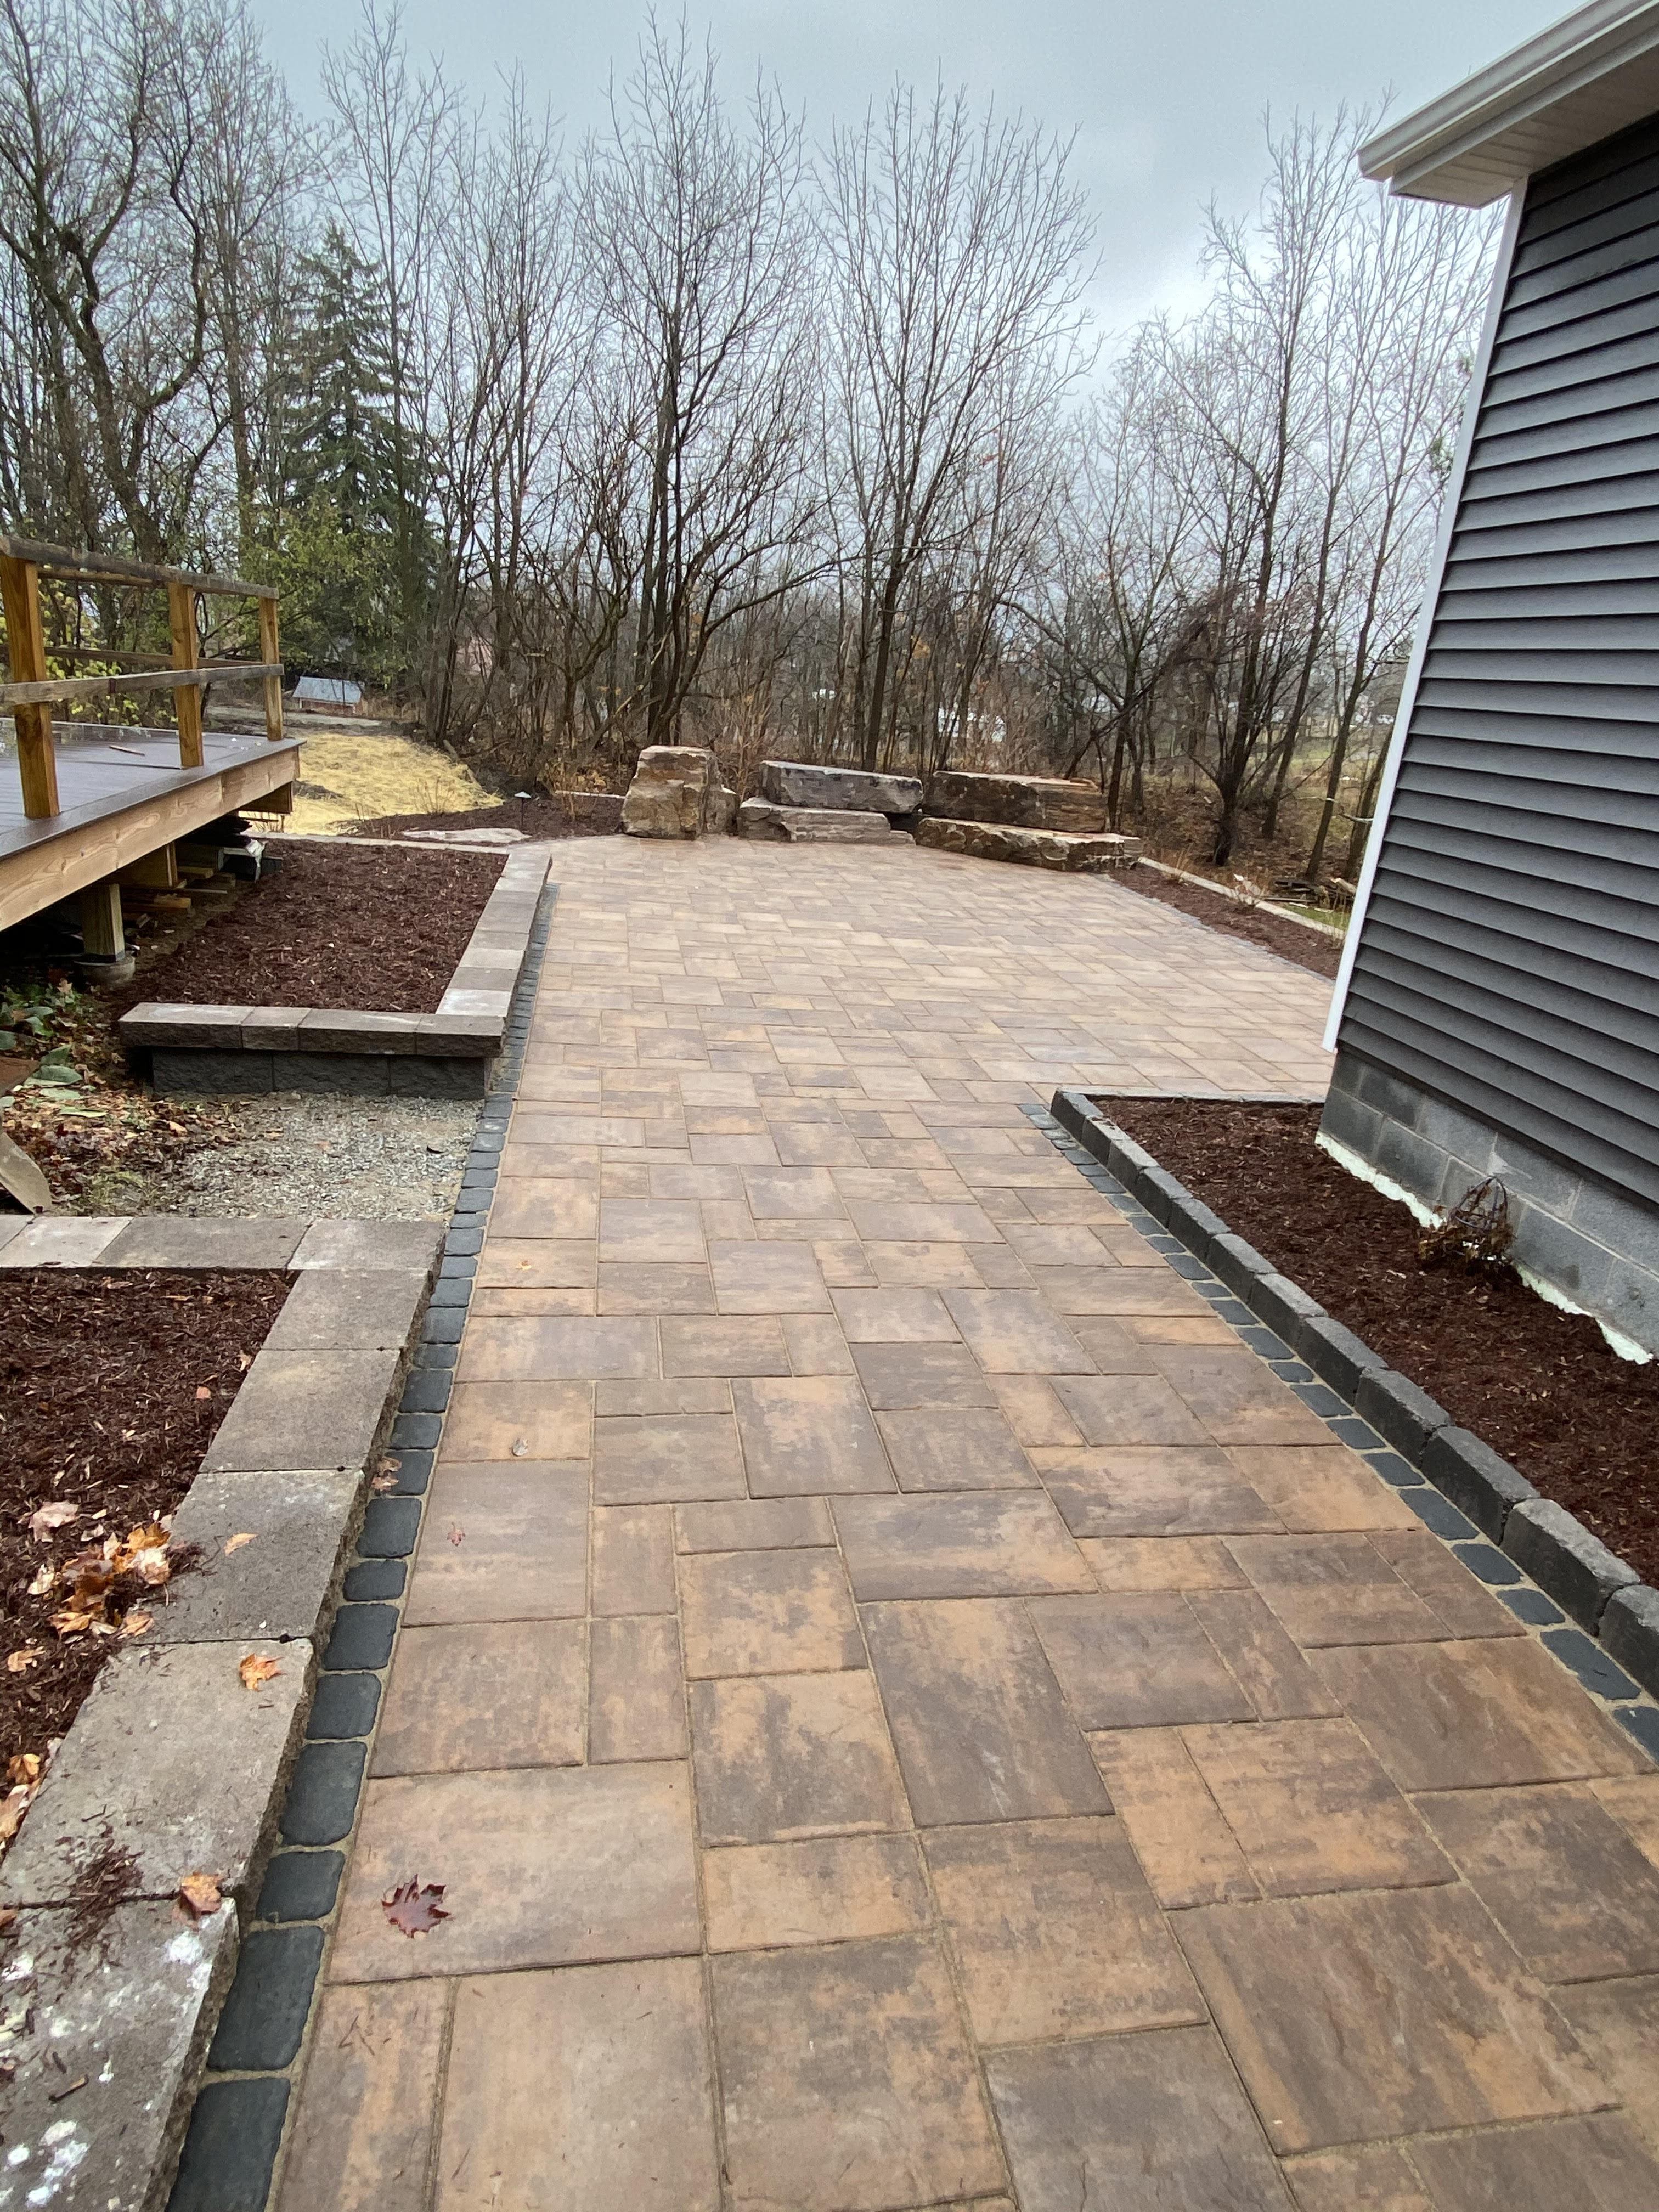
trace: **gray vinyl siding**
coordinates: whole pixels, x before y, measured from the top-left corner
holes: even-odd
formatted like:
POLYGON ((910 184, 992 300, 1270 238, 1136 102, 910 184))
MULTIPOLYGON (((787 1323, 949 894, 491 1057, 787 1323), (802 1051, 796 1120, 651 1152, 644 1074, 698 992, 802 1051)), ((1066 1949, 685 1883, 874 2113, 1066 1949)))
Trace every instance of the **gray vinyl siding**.
POLYGON ((1649 1205, 1659 1205, 1659 118, 1532 179, 1341 1030, 1340 1046, 1649 1205))

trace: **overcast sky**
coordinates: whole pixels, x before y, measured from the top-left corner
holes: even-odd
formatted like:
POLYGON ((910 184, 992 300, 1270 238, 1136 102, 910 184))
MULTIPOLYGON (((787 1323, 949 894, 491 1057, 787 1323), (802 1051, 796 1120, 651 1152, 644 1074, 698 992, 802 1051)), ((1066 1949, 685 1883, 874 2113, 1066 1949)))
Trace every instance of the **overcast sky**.
MULTIPOLYGON (((1122 328, 1158 306, 1181 309, 1196 298, 1194 260, 1201 205, 1212 197, 1240 214, 1252 204, 1261 179, 1263 113, 1331 115, 1340 104, 1375 106, 1387 90, 1403 115, 1566 13, 1551 0, 687 0, 688 21, 712 35, 732 96, 739 98, 757 63, 775 76, 814 133, 879 100, 896 75, 928 85, 936 76, 1078 137, 1076 159, 1098 219, 1103 264, 1097 307, 1109 326, 1122 328)), ((608 72, 627 73, 646 8, 641 0, 406 0, 405 20, 413 52, 442 54, 448 74, 483 94, 516 64, 574 138, 601 119, 608 72)), ((356 0, 254 0, 275 58, 306 106, 315 107, 320 43, 349 36, 356 0)))

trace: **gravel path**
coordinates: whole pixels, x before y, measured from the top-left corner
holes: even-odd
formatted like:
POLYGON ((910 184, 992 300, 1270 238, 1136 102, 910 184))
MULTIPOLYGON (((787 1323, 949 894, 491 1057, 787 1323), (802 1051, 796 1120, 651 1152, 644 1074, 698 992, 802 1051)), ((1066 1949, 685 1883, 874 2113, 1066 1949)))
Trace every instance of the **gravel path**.
POLYGON ((476 1104, 419 1100, 371 1100, 281 1093, 239 1103, 235 1109, 245 1140, 189 1156, 173 1176, 152 1177, 145 1194, 145 1211, 203 1215, 276 1215, 385 1219, 444 1218, 453 1208, 479 1108, 476 1104))

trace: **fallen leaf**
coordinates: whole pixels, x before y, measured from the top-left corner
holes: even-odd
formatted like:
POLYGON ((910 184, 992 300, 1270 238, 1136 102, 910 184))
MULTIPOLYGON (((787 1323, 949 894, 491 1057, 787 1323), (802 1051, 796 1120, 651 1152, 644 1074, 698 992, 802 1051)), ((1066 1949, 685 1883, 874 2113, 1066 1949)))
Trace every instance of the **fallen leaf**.
POLYGON ((52 1616, 50 1624, 62 1638, 87 1632, 98 1617, 92 1612, 67 1607, 52 1616))
POLYGON ((8 1763, 5 1778, 8 1785, 33 1784, 39 1781, 43 1764, 37 1753, 25 1753, 11 1756, 8 1763))
POLYGON ((226 1557, 231 1554, 256 1540, 253 1532, 239 1532, 231 1535, 226 1541, 223 1548, 226 1557))
POLYGON ((244 1686, 250 1690, 258 1689, 281 1672, 278 1663, 270 1657, 251 1654, 243 1657, 239 1665, 239 1674, 244 1686))
POLYGON ((151 1550, 141 1554, 135 1566, 139 1578, 147 1587, 158 1588, 170 1580, 171 1568, 163 1553, 151 1550))
POLYGON ((447 1531, 447 1540, 453 1547, 459 1548, 464 1542, 465 1532, 463 1527, 452 1523, 447 1531))
POLYGON ((206 1385, 196 1387, 195 1396, 198 1401, 203 1401, 210 1399, 212 1394, 210 1389, 206 1385))
POLYGON ((35 1596, 46 1594, 53 1588, 58 1579, 57 1569, 49 1562, 46 1562, 39 1570, 28 1586, 27 1594, 35 1596))
POLYGON ((382 1908, 388 1920, 409 1937, 431 1931, 438 1922, 452 1917, 441 1908, 440 1901, 445 1893, 445 1884, 430 1884, 422 1887, 417 1876, 396 1887, 382 1899, 382 1908))
POLYGON ((521 1458, 528 1456, 531 1449, 529 1438, 524 1437, 514 1437, 510 1448, 512 1456, 521 1458))
POLYGON ((145 1633, 153 1624, 153 1616, 145 1613, 130 1612, 124 1617, 119 1632, 124 1637, 131 1638, 145 1633))
POLYGON ((76 1520, 81 1511, 78 1504, 61 1501, 46 1504, 36 1510, 29 1518, 30 1534, 37 1540, 42 1540, 52 1531, 76 1520))
POLYGON ((0 1843, 8 1842, 14 1837, 35 1793, 33 1789, 27 1786, 20 1786, 11 1790, 0 1803, 0 1843))
POLYGON ((177 1893, 178 1901, 191 1917, 198 1919, 210 1916, 219 1911, 223 1901, 220 1886, 220 1877, 215 1875, 198 1872, 186 1875, 180 1882, 177 1893))
POLYGON ((0 1931, 9 1927, 18 1918, 18 1908, 0 1908, 0 1931))
POLYGON ((385 1492, 398 1488, 398 1478, 396 1474, 383 1473, 373 1477, 372 1488, 378 1492, 385 1492))
POLYGON ((27 1647, 16 1650, 9 1654, 7 1660, 8 1671, 15 1674, 25 1673, 45 1655, 45 1647, 27 1647))

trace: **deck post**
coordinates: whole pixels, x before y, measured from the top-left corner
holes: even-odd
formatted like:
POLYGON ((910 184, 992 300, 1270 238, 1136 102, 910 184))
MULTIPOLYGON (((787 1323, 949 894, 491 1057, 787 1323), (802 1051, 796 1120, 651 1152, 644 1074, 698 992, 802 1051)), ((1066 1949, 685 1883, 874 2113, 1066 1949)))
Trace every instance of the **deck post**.
MULTIPOLYGON (((278 605, 275 599, 262 599, 257 602, 260 643, 260 659, 268 664, 280 662, 278 605)), ((272 742, 281 741, 283 732, 281 675, 271 675, 263 678, 264 700, 267 739, 272 742)))
MULTIPOLYGON (((194 671, 198 665, 197 619, 198 595, 189 584, 170 580, 167 586, 173 668, 194 671)), ((180 762, 182 767, 193 768, 204 765, 202 692, 195 687, 180 687, 175 693, 180 762)))
POLYGON ((83 952, 89 956, 118 958, 125 951, 121 885, 114 876, 84 887, 79 897, 83 952))
MULTIPOLYGON (((45 682, 48 675, 40 610, 38 568, 33 562, 0 554, 0 597, 7 626, 10 672, 13 682, 45 682)), ((50 817, 60 811, 50 705, 17 705, 13 712, 25 816, 32 820, 50 817)))

